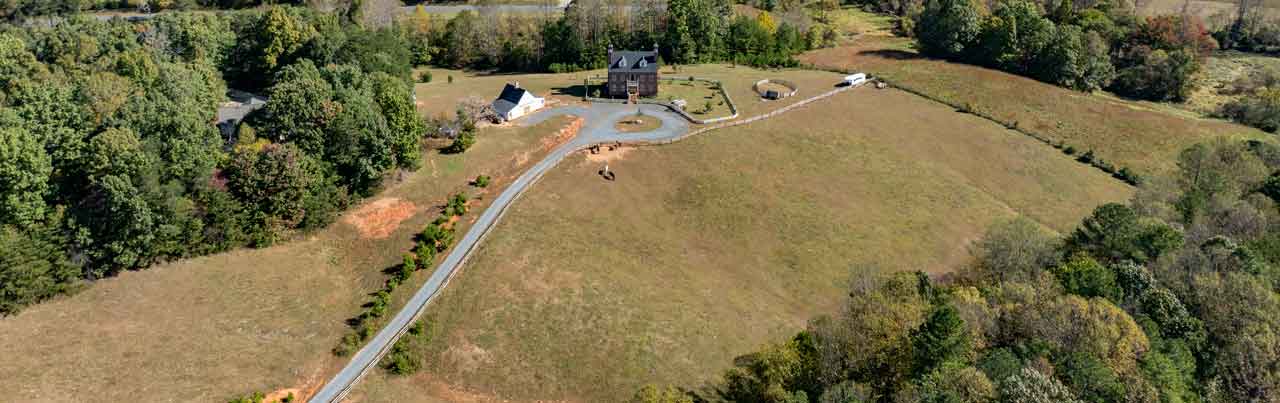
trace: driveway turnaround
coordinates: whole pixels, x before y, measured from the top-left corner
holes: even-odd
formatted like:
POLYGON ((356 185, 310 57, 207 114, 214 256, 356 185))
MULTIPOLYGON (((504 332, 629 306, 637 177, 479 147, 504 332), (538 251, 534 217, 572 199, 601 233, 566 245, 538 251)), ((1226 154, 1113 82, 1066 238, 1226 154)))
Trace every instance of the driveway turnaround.
POLYGON ((584 125, 573 139, 555 149, 543 159, 523 173, 494 200, 492 205, 483 212, 474 225, 454 247, 425 283, 408 302, 366 345, 353 355, 351 361, 314 396, 308 401, 312 403, 334 403, 342 400, 354 384, 375 366, 400 337, 420 315, 467 259, 471 253, 500 219, 511 204, 534 183, 569 154, 598 144, 663 142, 678 139, 690 131, 687 121, 662 107, 654 105, 595 104, 589 107, 560 107, 539 112, 524 118, 520 125, 533 125, 555 116, 574 115, 584 118, 584 125), (613 123, 642 109, 646 116, 659 118, 663 124, 659 129, 647 132, 620 133, 614 127, 613 123))

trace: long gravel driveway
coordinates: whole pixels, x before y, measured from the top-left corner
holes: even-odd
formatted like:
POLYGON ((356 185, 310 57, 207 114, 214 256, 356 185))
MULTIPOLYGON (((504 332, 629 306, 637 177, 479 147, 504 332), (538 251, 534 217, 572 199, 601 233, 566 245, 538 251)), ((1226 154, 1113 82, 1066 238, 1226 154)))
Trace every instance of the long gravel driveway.
POLYGON ((548 109, 526 117, 518 124, 526 126, 535 124, 556 116, 573 115, 584 118, 583 126, 574 138, 553 150, 550 154, 522 174, 495 199, 431 275, 427 282, 417 291, 404 307, 361 349, 353 356, 350 362, 315 395, 308 401, 312 403, 335 403, 341 401, 355 383, 377 364, 400 336, 404 333, 467 260, 471 253, 501 218, 511 204, 537 180, 571 153, 598 144, 612 144, 616 142, 659 142, 677 139, 689 132, 689 125, 687 121, 662 107, 654 105, 595 104, 589 107, 573 106, 548 109), (620 133, 614 127, 614 123, 626 116, 634 114, 641 109, 646 115, 662 120, 663 124, 659 129, 647 132, 620 133))

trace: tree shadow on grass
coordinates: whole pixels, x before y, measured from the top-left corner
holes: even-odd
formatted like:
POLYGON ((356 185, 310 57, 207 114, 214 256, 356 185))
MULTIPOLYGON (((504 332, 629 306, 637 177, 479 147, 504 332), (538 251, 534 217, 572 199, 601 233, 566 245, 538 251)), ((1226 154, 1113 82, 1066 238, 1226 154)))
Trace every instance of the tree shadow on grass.
POLYGON ((924 59, 925 57, 918 53, 894 49, 877 49, 875 50, 866 50, 858 52, 859 55, 865 55, 882 57, 887 59, 896 60, 907 60, 924 59))
POLYGON ((586 97, 589 91, 599 90, 601 95, 605 93, 605 85, 592 85, 588 86, 581 84, 569 85, 571 86, 553 87, 550 89, 552 95, 556 95, 578 97, 586 97))

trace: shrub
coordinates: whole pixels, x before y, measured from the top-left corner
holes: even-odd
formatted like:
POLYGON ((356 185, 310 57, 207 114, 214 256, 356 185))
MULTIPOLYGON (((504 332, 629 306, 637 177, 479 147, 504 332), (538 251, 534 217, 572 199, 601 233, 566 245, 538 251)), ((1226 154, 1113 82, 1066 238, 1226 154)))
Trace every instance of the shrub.
POLYGON ((396 343, 391 352, 383 359, 384 367, 391 373, 397 375, 407 375, 415 373, 421 368, 421 362, 420 358, 403 345, 406 339, 402 339, 396 343))
POLYGON ((362 342, 358 333, 351 333, 344 335, 338 346, 333 349, 333 354, 340 357, 346 356, 357 350, 362 342))
POLYGON ((485 188, 489 185, 491 178, 486 175, 479 175, 473 182, 472 184, 477 187, 481 188, 485 188))
POLYGON ((449 216, 460 216, 465 214, 468 212, 467 201, 467 196, 462 193, 452 195, 446 205, 445 214, 449 216))
POLYGON ((450 85, 451 84, 454 82, 454 79, 452 75, 448 75, 447 77, 447 81, 450 85))
POLYGON ((1113 174, 1114 177, 1127 183, 1136 186, 1141 184, 1141 178, 1136 174, 1126 167, 1125 168, 1121 168, 1113 174))
POLYGON ((1109 174, 1114 174, 1116 171, 1114 165, 1111 164, 1105 161, 1100 159, 1096 159, 1093 163, 1094 166, 1109 174))
POLYGON ((418 264, 416 261, 416 256, 413 254, 406 254, 404 257, 403 262, 396 273, 395 279, 402 282, 408 279, 417 268, 418 264))
POLYGON ((227 402, 229 403, 261 403, 265 400, 265 395, 260 392, 254 392, 253 394, 246 396, 232 399, 227 402))
POLYGON ((1273 133, 1280 129, 1280 88, 1257 91, 1253 96, 1245 96, 1223 105, 1219 113, 1223 117, 1229 118, 1240 123, 1258 128, 1273 133))
POLYGON ((433 77, 431 72, 429 71, 422 71, 418 76, 418 81, 422 83, 429 83, 431 82, 433 77))
POLYGON ((1077 161, 1085 163, 1092 163, 1095 158, 1094 152, 1092 150, 1088 150, 1077 158, 1077 161))
POLYGON ((462 131, 454 141, 441 151, 447 154, 455 154, 464 152, 472 146, 476 141, 474 132, 469 131, 462 131))
POLYGON ((1076 151, 1076 149, 1072 146, 1066 146, 1063 148, 1063 152, 1068 155, 1074 155, 1076 151))
POLYGON ((417 269, 426 269, 432 262, 435 256, 436 250, 433 244, 429 244, 425 241, 420 240, 415 250, 418 258, 416 260, 418 264, 417 269))

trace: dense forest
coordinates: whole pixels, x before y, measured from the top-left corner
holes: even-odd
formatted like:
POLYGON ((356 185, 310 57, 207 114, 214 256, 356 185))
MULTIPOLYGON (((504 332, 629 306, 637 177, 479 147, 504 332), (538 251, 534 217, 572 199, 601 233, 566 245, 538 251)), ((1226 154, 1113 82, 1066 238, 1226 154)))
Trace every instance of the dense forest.
POLYGON ((283 7, 223 14, 165 14, 140 23, 69 16, 52 25, 6 26, 0 32, 0 202, 0 310, 10 314, 25 305, 71 289, 82 279, 95 279, 169 260, 212 253, 246 245, 266 246, 293 233, 326 225, 354 199, 371 194, 388 171, 416 166, 425 125, 410 101, 408 45, 392 28, 367 28, 343 20, 344 16, 283 7), (231 138, 225 138, 214 125, 216 108, 224 100, 228 85, 269 95, 268 104, 231 138))
MULTIPOLYGON (((1145 185, 1129 204, 1101 205, 1071 233, 1058 238, 1025 218, 999 223, 972 245, 972 263, 939 280, 920 273, 888 273, 870 268, 855 270, 843 308, 838 313, 813 319, 805 331, 740 358, 709 390, 714 398, 737 402, 810 402, 833 403, 906 402, 1045 402, 1275 402, 1280 396, 1280 243, 1280 148, 1269 143, 1221 141, 1191 147, 1181 153, 1175 177, 1145 185)), ((637 392, 634 402, 692 402, 693 395, 671 388, 649 386, 637 392)))

